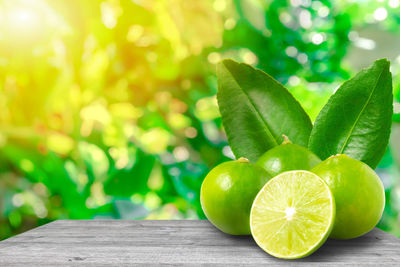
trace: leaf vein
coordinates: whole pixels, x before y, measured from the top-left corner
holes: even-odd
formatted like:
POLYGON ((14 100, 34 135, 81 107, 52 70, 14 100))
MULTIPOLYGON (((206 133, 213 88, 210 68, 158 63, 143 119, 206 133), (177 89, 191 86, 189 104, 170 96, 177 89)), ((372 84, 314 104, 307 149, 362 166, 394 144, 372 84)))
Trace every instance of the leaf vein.
POLYGON ((374 87, 366 102, 358 115, 355 121, 350 130, 348 135, 347 135, 339 154, 342 154, 353 132, 355 127, 360 119, 362 114, 366 108, 370 101, 374 93, 381 78, 382 74, 384 71, 384 69, 383 69, 380 74, 374 87))
POLYGON ((267 123, 261 115, 259 111, 257 110, 256 106, 248 94, 242 87, 236 78, 231 72, 227 67, 227 69, 230 75, 241 90, 243 93, 247 98, 250 103, 252 108, 255 112, 258 117, 260 118, 263 123, 264 128, 269 136, 270 136, 276 145, 278 145, 278 141, 276 139, 273 135, 272 132, 267 123))

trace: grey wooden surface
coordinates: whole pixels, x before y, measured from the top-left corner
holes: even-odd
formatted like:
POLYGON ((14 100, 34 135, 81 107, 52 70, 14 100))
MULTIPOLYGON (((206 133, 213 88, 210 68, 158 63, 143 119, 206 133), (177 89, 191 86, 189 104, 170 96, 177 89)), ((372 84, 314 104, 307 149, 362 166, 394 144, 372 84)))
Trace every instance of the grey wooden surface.
POLYGON ((0 242, 0 266, 67 266, 86 265, 95 266, 110 265, 114 266, 151 265, 233 265, 315 265, 320 266, 335 265, 395 265, 400 266, 400 239, 377 229, 360 238, 346 241, 328 240, 319 250, 309 257, 298 260, 283 260, 275 258, 260 250, 250 236, 231 236, 224 234, 216 229, 207 221, 182 220, 178 221, 137 221, 103 220, 60 220, 48 224, 0 242))

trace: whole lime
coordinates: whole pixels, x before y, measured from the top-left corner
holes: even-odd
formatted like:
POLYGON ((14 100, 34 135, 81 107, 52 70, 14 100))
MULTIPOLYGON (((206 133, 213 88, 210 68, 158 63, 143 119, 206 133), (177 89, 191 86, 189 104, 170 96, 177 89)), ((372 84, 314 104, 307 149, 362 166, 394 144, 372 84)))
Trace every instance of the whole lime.
POLYGON ((362 162, 351 158, 345 155, 341 154, 330 157, 313 168, 311 171, 321 177, 329 186, 334 196, 336 203, 336 217, 334 227, 329 237, 339 239, 347 239, 359 237, 373 229, 379 221, 382 215, 385 203, 385 197, 384 188, 378 176, 369 166, 362 162))
POLYGON ((263 168, 273 177, 279 174, 287 171, 298 170, 309 170, 316 165, 321 162, 320 158, 306 148, 299 145, 293 144, 289 141, 285 140, 282 144, 271 149, 264 153, 258 160, 258 161, 255 163, 263 168))
POLYGON ((246 235, 251 234, 249 222, 249 218, 252 204, 254 199, 259 191, 271 177, 261 168, 251 163, 247 159, 241 158, 237 160, 223 163, 211 170, 202 183, 200 197, 202 208, 209 221, 222 231, 229 234, 236 235, 246 235))

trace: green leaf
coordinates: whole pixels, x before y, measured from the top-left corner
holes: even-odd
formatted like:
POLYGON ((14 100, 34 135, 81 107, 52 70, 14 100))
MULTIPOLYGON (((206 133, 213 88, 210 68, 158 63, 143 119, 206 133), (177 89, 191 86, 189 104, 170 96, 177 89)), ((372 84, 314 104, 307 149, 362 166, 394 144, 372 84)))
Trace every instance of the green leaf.
POLYGON ((400 113, 393 114, 393 115, 392 119, 393 117, 393 122, 399 123, 400 121, 400 113))
POLYGON ((150 189, 148 187, 148 179, 150 175, 154 165, 155 159, 153 155, 149 155, 138 149, 136 153, 136 160, 134 166, 131 168, 126 169, 118 170, 109 176, 107 180, 104 184, 104 192, 109 195, 117 196, 122 197, 129 197, 136 193, 143 194, 147 193, 150 189))
POLYGON ((279 144, 283 141, 282 134, 287 135, 292 142, 300 145, 307 146, 309 137, 312 127, 311 121, 301 106, 293 97, 285 87, 267 74, 248 65, 244 64, 240 64, 231 60, 225 60, 217 65, 218 87, 217 97, 224 127, 232 150, 236 157, 246 157, 251 161, 255 161, 266 151, 279 144))
POLYGON ((355 159, 360 160, 367 164, 372 168, 376 167, 384 154, 389 140, 393 110, 393 104, 392 83, 391 74, 389 70, 390 63, 385 59, 381 59, 376 61, 370 68, 362 70, 354 77, 344 83, 328 101, 321 111, 316 120, 310 138, 309 148, 315 153, 323 159, 335 154, 346 154, 355 159))

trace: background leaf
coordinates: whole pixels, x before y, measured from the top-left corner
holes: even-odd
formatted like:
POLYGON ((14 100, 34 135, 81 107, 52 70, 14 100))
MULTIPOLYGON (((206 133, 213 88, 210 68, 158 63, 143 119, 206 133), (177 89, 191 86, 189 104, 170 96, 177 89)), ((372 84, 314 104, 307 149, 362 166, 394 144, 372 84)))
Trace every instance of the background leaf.
POLYGON ((385 59, 375 61, 371 68, 363 70, 351 79, 345 82, 329 100, 318 116, 311 134, 309 147, 315 153, 323 159, 335 154, 346 154, 353 158, 360 160, 364 162, 373 168, 377 166, 384 154, 389 140, 393 107, 392 83, 391 74, 389 70, 390 63, 385 59))
POLYGON ((128 169, 117 170, 112 174, 104 184, 104 190, 106 194, 122 197, 128 197, 136 193, 144 194, 150 191, 147 184, 148 183, 148 179, 153 168, 154 163, 155 159, 154 156, 146 154, 140 150, 138 150, 135 157, 135 161, 132 167, 128 169))
POLYGON ((248 65, 230 60, 225 60, 217 66, 218 86, 218 91, 217 96, 222 119, 227 135, 229 143, 236 157, 245 157, 255 162, 264 152, 282 142, 282 134, 287 135, 292 142, 300 145, 307 146, 309 136, 312 127, 310 119, 300 105, 293 97, 286 88, 267 74, 248 65))

